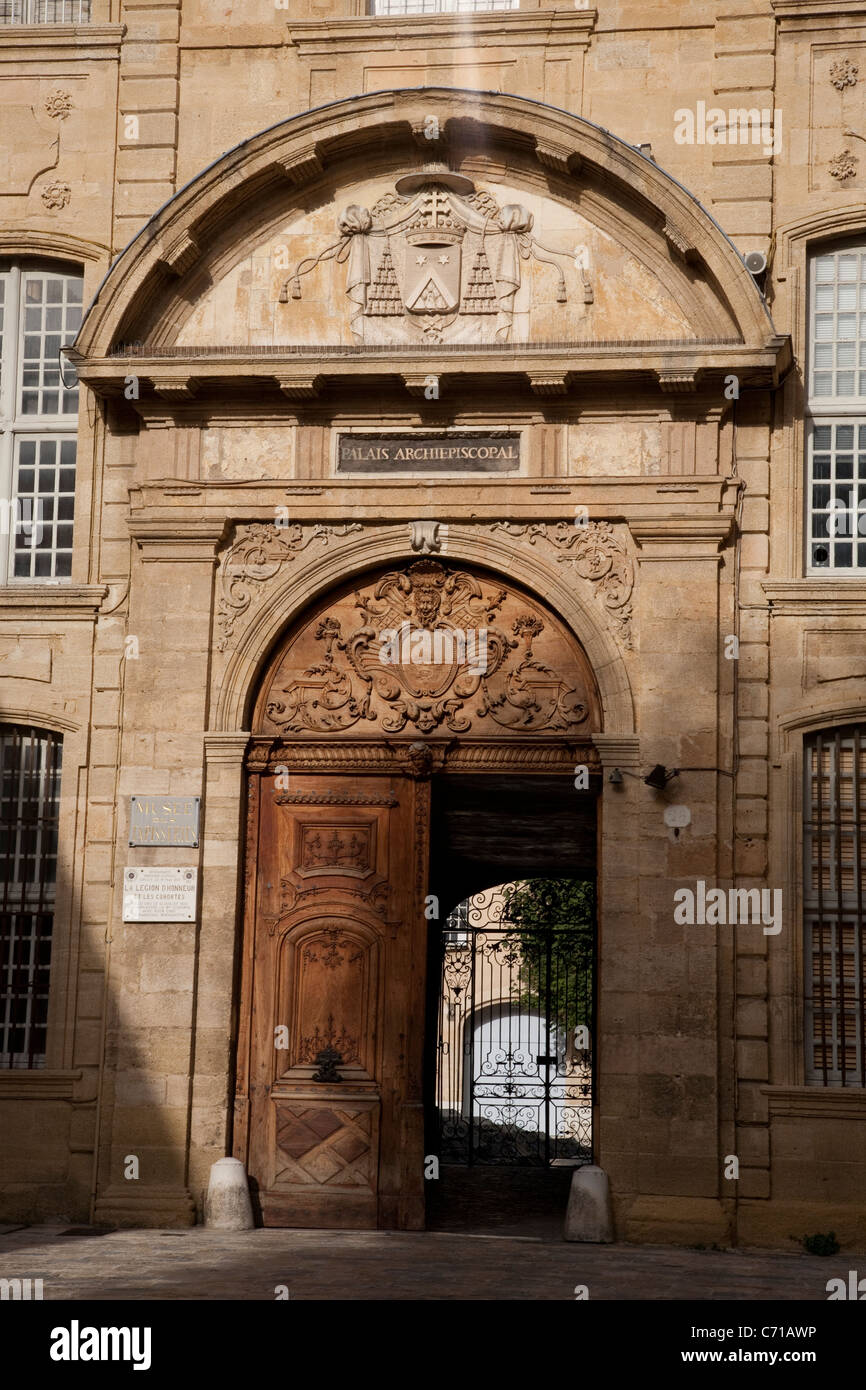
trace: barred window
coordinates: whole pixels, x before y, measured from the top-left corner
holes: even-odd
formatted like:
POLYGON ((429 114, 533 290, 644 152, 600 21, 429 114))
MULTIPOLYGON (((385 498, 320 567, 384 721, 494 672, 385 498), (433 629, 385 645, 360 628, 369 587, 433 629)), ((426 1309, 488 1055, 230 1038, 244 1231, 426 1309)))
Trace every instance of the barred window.
POLYGON ((0 0, 0 24, 46 24, 85 24, 90 22, 91 0, 0 0))
POLYGON ((807 568, 810 573, 832 570, 845 574, 866 574, 866 245, 825 250, 812 257, 810 268, 810 322, 807 409, 807 487, 808 497, 807 568))
POLYGON ((478 13, 488 11, 510 11, 519 9, 520 0, 371 0, 371 13, 376 16, 421 15, 452 13, 478 13))
POLYGON ((78 391, 71 365, 60 362, 60 349, 73 340, 82 319, 82 276, 52 268, 0 262, 0 480, 3 509, 0 528, 0 581, 65 579, 71 575, 78 391))
POLYGON ((866 953, 866 855, 864 851, 864 820, 866 816, 866 723, 811 734, 805 741, 804 838, 804 892, 807 1082, 828 1086, 866 1086, 866 967, 863 960, 866 953))
POLYGON ((57 870, 57 831, 62 742, 61 736, 27 726, 0 725, 0 868, 2 872, 0 911, 0 1068, 31 1068, 45 1065, 48 995, 57 870))

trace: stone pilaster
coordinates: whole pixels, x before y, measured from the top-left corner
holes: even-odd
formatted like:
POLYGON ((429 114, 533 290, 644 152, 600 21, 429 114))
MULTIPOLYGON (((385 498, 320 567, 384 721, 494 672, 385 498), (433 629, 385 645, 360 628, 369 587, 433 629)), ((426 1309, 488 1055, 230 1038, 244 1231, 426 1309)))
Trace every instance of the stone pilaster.
POLYGON ((137 545, 130 589, 123 740, 117 789, 119 804, 113 920, 113 946, 107 993, 108 1023, 100 1143, 99 1186, 96 1213, 99 1220, 138 1225, 184 1224, 194 1220, 195 1206, 188 1185, 188 1147, 196 1018, 196 969, 200 929, 198 923, 122 923, 122 888, 124 864, 203 866, 203 840, 198 851, 175 848, 126 848, 129 798, 134 793, 202 794, 202 735, 207 722, 209 656, 216 554, 223 528, 216 523, 149 520, 134 516, 129 526, 137 545), (138 1177, 129 1177, 132 1157, 137 1160, 138 1177))

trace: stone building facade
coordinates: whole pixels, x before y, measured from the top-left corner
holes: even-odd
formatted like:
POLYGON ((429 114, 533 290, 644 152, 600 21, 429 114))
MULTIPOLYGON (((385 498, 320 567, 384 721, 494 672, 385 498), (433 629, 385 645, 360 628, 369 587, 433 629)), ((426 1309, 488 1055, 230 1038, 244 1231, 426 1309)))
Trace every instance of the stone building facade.
POLYGON ((839 0, 484 5, 255 0, 219 11, 193 0, 6 0, 0 15, 0 281, 4 302, 0 451, 7 497, 0 616, 5 874, 0 1124, 0 1216, 156 1226, 194 1222, 213 1160, 233 1152, 247 1163, 267 1220, 289 1224, 423 1226, 427 898, 449 893, 447 859, 431 850, 438 797, 478 794, 492 823, 556 778, 578 801, 573 864, 522 848, 515 874, 541 866, 598 872, 595 1156, 609 1180, 622 1239, 789 1246, 791 1234, 831 1230, 852 1250, 866 1246, 866 1024, 864 1020, 866 660, 866 465, 866 6, 839 0), (197 870, 190 921, 124 921, 124 875, 154 867, 197 870), (457 657, 382 665, 380 641, 400 625, 487 633, 484 671, 457 657), (129 846, 131 797, 200 798, 199 843, 129 846), (341 1081, 314 1080, 315 1040, 343 1038, 341 1081))

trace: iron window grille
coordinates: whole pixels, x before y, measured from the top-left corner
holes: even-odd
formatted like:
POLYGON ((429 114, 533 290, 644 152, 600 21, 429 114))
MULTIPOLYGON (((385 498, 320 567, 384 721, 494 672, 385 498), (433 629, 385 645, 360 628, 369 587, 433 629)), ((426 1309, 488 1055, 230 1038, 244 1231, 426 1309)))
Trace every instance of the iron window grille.
POLYGON ((806 440, 807 464, 807 518, 806 561, 808 573, 866 574, 866 246, 860 245, 820 251, 810 261, 809 334, 806 440))
POLYGON ((805 930, 806 1078, 809 1083, 827 1086, 866 1086, 866 990, 864 986, 866 867, 863 824, 866 817, 866 723, 818 732, 805 740, 804 926, 805 930))
POLYGON ((60 365, 60 349, 73 339, 82 319, 82 276, 51 268, 6 263, 0 267, 0 495, 4 501, 0 529, 0 582, 61 580, 71 577, 78 399, 78 390, 71 364, 60 365))
POLYGON ((62 748, 62 736, 32 727, 9 725, 0 727, 0 867, 2 882, 0 905, 0 1067, 28 1069, 45 1066, 49 982, 57 874, 59 792, 62 748))

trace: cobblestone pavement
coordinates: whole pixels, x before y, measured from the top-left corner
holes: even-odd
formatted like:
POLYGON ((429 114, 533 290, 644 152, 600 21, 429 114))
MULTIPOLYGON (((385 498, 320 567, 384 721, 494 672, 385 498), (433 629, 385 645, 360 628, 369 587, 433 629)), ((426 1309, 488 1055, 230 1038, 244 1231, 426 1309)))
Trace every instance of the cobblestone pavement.
POLYGON ((850 1257, 821 1258, 796 1254, 702 1250, 642 1245, 584 1246, 556 1240, 433 1232, 411 1233, 280 1230, 222 1233, 199 1228, 177 1231, 142 1230, 79 1234, 88 1228, 34 1226, 22 1228, 0 1227, 0 1278, 43 1278, 45 1300, 117 1299, 274 1300, 277 1285, 286 1285, 292 1300, 573 1300, 575 1285, 586 1285, 592 1300, 827 1300, 826 1283, 830 1277, 847 1277, 850 1257))

